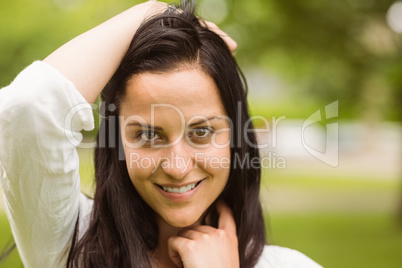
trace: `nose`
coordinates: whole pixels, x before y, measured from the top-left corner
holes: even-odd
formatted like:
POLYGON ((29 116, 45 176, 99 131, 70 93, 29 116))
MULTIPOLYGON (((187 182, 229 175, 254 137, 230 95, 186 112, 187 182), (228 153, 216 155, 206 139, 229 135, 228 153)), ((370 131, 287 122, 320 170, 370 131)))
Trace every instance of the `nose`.
POLYGON ((167 154, 164 158, 164 161, 161 162, 161 168, 166 174, 175 179, 180 180, 184 178, 194 167, 194 159, 191 148, 186 143, 183 138, 183 140, 167 149, 167 154))

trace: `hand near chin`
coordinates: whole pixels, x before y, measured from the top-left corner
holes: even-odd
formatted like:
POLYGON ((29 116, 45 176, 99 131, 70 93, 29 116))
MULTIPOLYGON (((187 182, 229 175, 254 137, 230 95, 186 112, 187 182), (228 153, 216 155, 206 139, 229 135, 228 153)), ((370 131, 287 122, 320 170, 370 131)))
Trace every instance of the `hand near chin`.
POLYGON ((236 226, 231 209, 222 201, 218 201, 216 206, 219 217, 218 228, 205 225, 197 226, 180 232, 178 236, 172 237, 168 240, 169 256, 177 267, 192 268, 200 268, 211 267, 215 268, 226 267, 236 268, 239 267, 238 241, 236 234, 236 226))

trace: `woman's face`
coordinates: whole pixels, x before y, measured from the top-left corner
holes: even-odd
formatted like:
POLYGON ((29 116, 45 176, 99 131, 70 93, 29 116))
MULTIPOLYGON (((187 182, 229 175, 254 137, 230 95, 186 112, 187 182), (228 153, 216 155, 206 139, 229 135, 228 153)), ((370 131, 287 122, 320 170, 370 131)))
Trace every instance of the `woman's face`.
POLYGON ((126 94, 120 108, 120 125, 129 175, 134 186, 143 199, 165 222, 175 227, 183 227, 192 225, 198 221, 206 210, 222 192, 228 180, 230 167, 230 125, 217 88, 212 78, 198 68, 189 68, 165 73, 143 73, 132 77, 127 85, 126 94))

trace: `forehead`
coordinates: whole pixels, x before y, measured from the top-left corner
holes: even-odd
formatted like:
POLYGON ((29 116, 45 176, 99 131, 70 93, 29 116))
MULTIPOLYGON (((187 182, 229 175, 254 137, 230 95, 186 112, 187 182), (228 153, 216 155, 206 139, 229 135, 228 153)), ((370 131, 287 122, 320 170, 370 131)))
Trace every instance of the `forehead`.
POLYGON ((144 116, 147 120, 151 115, 151 111, 155 112, 154 116, 164 117, 169 116, 169 113, 182 113, 186 120, 198 116, 203 116, 207 117, 221 115, 226 115, 219 93, 218 89, 213 79, 204 72, 195 68, 163 73, 144 73, 133 76, 127 84, 125 96, 121 104, 120 114, 124 116, 129 116, 134 114, 144 116))

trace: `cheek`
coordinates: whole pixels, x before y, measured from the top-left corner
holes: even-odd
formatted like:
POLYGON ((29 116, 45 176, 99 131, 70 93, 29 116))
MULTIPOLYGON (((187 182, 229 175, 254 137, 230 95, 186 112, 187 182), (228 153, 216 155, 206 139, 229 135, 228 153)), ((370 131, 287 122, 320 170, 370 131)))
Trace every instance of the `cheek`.
POLYGON ((206 160, 207 166, 211 169, 224 173, 229 170, 230 166, 231 159, 230 146, 230 132, 223 132, 216 135, 212 141, 209 148, 208 153, 207 151, 208 156, 206 160))
POLYGON ((226 146, 222 148, 216 148, 212 146, 205 150, 195 153, 195 159, 196 165, 200 167, 212 175, 221 177, 221 179, 226 179, 229 175, 231 160, 230 151, 230 147, 226 146))
POLYGON ((158 164, 157 162, 157 158, 151 155, 142 153, 141 150, 137 150, 129 149, 125 148, 125 152, 126 162, 127 167, 130 178, 133 182, 136 181, 141 181, 145 180, 151 176, 156 168, 158 164))
POLYGON ((229 148, 230 146, 230 131, 224 129, 212 137, 211 144, 214 148, 220 149, 229 148))

